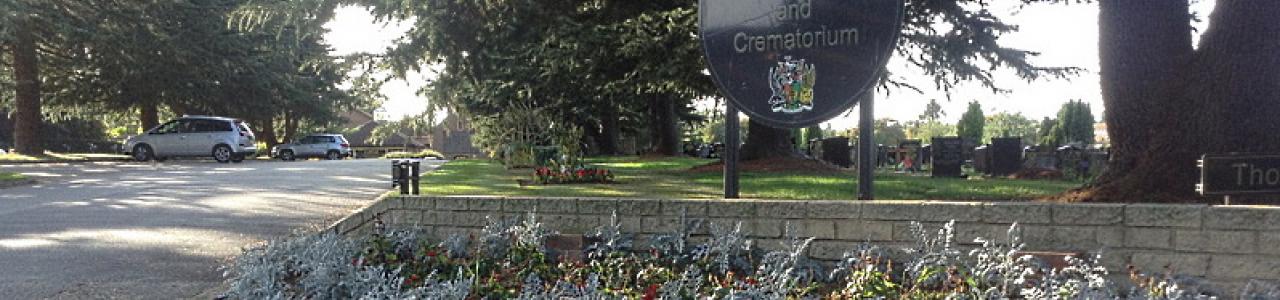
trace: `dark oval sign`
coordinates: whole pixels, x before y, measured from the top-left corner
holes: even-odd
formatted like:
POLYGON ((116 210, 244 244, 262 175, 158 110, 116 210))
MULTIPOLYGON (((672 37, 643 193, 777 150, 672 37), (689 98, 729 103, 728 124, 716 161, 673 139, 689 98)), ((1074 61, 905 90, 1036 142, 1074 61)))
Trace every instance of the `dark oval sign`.
POLYGON ((776 127, 789 128, 811 126, 832 118, 856 104, 860 96, 875 84, 895 47, 903 12, 903 0, 700 0, 700 32, 710 71, 715 81, 730 101, 754 120, 776 127))

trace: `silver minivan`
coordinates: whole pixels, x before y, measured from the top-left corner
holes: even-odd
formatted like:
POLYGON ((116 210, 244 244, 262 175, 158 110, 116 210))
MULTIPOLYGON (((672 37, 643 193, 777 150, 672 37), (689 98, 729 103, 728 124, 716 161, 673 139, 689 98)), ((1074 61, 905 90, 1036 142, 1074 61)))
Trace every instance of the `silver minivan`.
POLYGON ((341 159, 352 155, 352 150, 349 143, 342 134, 313 134, 302 138, 297 141, 290 143, 278 145, 272 148, 271 152, 271 156, 283 160, 294 160, 298 158, 317 157, 333 160, 341 159))
POLYGON ((253 133, 245 122, 237 119, 212 116, 185 116, 154 127, 140 135, 128 138, 123 145, 123 152, 138 161, 156 160, 162 161, 172 157, 212 157, 220 163, 241 162, 247 156, 256 155, 257 149, 253 133))

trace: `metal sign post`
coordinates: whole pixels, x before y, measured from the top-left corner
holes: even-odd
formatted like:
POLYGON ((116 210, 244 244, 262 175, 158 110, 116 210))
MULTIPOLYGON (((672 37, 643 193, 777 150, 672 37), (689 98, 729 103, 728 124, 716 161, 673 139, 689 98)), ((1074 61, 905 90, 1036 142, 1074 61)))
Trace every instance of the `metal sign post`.
POLYGON ((725 130, 725 152, 722 156, 724 164, 724 198, 729 199, 734 199, 739 197, 739 185, 738 166, 739 146, 740 142, 738 110, 732 103, 726 101, 725 130))
POLYGON ((876 149, 874 141, 874 115, 873 111, 874 93, 874 88, 865 93, 859 105, 859 114, 860 118, 859 125, 858 150, 858 187, 857 191, 859 200, 874 200, 873 188, 873 184, 875 164, 874 158, 876 149))

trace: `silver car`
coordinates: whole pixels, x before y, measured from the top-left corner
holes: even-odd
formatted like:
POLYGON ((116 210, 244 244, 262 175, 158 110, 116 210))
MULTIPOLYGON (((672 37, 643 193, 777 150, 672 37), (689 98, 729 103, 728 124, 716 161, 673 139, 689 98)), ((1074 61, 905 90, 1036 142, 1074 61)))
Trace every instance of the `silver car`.
POLYGON ((272 157, 278 158, 282 160, 294 160, 298 158, 318 157, 333 160, 340 159, 351 156, 352 150, 349 143, 342 134, 316 134, 309 135, 297 141, 290 143, 278 145, 272 148, 271 153, 272 157))
POLYGON ((256 155, 257 149, 253 133, 244 121, 231 118, 211 116, 185 116, 152 128, 141 135, 130 137, 124 142, 123 152, 138 161, 156 160, 162 161, 172 157, 212 157, 220 163, 241 162, 247 156, 256 155))

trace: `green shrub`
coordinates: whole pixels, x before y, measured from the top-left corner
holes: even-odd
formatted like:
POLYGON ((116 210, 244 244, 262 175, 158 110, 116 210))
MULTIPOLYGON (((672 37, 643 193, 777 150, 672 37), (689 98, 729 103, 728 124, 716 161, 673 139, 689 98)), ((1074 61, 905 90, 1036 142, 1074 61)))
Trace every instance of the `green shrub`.
POLYGON ((418 152, 404 152, 402 151, 390 152, 384 155, 383 158, 390 159, 408 159, 413 158, 417 159, 426 158, 433 158, 442 159, 446 158, 445 155, 435 150, 430 149, 426 149, 418 152))

